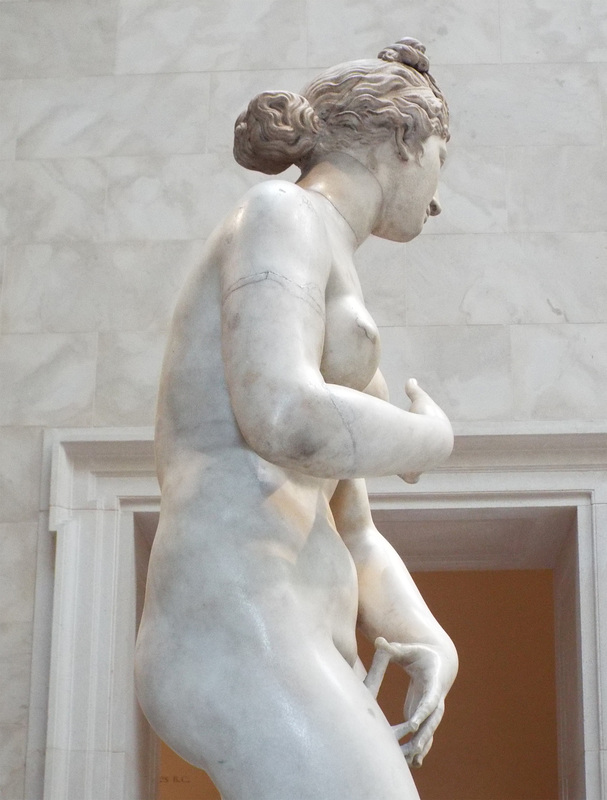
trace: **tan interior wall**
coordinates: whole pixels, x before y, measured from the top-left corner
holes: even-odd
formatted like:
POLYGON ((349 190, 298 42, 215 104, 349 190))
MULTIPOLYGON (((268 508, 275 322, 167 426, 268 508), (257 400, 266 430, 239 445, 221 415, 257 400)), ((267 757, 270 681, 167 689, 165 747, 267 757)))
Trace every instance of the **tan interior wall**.
MULTIPOLYGON (((558 797, 552 575, 551 571, 526 571, 417 573, 416 580, 431 609, 455 641, 460 655, 460 672, 448 699, 446 714, 426 762, 414 775, 422 800, 554 800, 558 797)), ((184 763, 164 745, 161 750, 160 780, 158 800, 215 800, 219 795, 206 775, 184 763)), ((402 704, 406 688, 406 677, 395 667, 389 669, 379 699, 390 722, 402 720, 402 704)), ((361 655, 368 660, 372 651, 368 643, 360 641, 361 655)))
MULTIPOLYGON (((422 800, 554 800, 558 797, 556 707, 552 572, 530 571, 445 572, 416 574, 415 579, 430 608, 455 641, 460 657, 460 670, 447 702, 446 712, 427 760, 414 775, 422 800)), ((405 683, 399 669, 392 668, 391 683, 383 686, 380 701, 390 721, 397 722, 405 683)))

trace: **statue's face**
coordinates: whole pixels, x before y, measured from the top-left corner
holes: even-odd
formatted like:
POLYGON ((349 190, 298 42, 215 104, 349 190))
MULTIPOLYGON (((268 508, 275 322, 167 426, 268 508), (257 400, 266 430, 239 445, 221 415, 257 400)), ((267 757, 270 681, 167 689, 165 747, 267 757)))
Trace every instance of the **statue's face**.
POLYGON ((383 199, 382 208, 375 227, 372 232, 379 237, 400 242, 407 242, 419 235, 428 217, 438 215, 441 209, 438 199, 438 186, 440 169, 446 157, 446 144, 444 139, 437 135, 432 135, 423 142, 423 151, 420 158, 411 152, 406 160, 401 157, 395 144, 391 142, 391 147, 384 147, 378 156, 374 171, 383 190, 383 199))

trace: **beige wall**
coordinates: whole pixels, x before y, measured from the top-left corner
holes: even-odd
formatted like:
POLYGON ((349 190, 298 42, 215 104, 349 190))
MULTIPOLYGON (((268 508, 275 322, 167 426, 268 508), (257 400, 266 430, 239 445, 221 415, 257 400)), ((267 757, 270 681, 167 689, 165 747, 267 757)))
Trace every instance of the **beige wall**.
POLYGON ((232 120, 253 93, 268 87, 298 88, 316 69, 343 59, 367 56, 404 33, 427 43, 434 73, 449 98, 453 114, 451 156, 444 171, 443 216, 429 223, 425 234, 406 248, 374 240, 363 247, 360 263, 368 303, 383 332, 385 372, 397 402, 406 376, 415 375, 432 391, 459 429, 530 430, 595 428, 607 422, 606 116, 607 98, 607 12, 603 3, 577 0, 457 0, 451 2, 308 0, 210 2, 205 0, 118 0, 106 3, 0 0, 0 255, 2 271, 0 314, 0 697, 0 797, 23 800, 33 625, 35 558, 38 534, 46 537, 41 433, 48 427, 151 425, 156 381, 170 307, 186 269, 195 262, 213 222, 256 177, 235 166, 230 157, 232 120))

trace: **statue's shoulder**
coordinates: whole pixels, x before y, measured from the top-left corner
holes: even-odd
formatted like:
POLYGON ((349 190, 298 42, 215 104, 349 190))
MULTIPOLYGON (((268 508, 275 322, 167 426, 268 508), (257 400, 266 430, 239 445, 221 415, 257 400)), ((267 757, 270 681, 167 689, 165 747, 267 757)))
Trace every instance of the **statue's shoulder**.
POLYGON ((309 215, 315 217, 316 213, 308 197, 306 190, 289 181, 278 179, 273 179, 258 183, 247 192, 242 199, 240 209, 246 213, 269 215, 278 221, 284 218, 284 223, 288 224, 293 218, 293 213, 309 215))
POLYGON ((325 279, 331 260, 331 252, 324 221, 315 208, 307 190, 291 182, 273 179, 261 182, 250 189, 235 208, 223 229, 227 236, 222 237, 222 241, 228 242, 228 247, 234 247, 238 258, 228 261, 232 268, 237 264, 240 271, 250 268, 257 269, 260 262, 267 263, 269 259, 274 259, 281 264, 276 270, 299 269, 303 262, 309 270, 311 264, 317 264, 321 281, 325 279), (248 260, 242 259, 243 245, 249 254, 248 260))

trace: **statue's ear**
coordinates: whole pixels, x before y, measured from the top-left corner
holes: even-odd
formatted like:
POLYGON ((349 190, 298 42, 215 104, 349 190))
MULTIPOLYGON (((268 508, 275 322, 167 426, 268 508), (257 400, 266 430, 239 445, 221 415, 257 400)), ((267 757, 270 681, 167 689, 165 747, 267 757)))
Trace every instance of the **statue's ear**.
POLYGON ((408 161, 415 158, 415 154, 413 149, 410 144, 411 140, 412 132, 407 125, 401 125, 395 129, 395 140, 397 152, 400 158, 404 161, 408 161))
POLYGON ((416 161, 419 156, 419 147, 413 147, 413 143, 419 135, 408 125, 400 125, 394 133, 396 144, 396 151, 403 161, 416 161))

